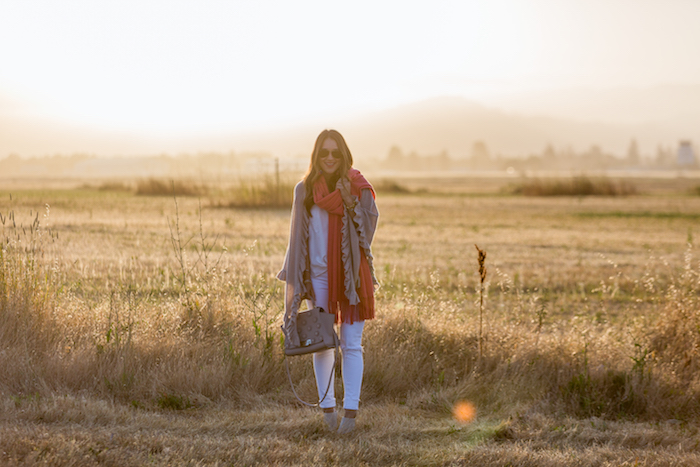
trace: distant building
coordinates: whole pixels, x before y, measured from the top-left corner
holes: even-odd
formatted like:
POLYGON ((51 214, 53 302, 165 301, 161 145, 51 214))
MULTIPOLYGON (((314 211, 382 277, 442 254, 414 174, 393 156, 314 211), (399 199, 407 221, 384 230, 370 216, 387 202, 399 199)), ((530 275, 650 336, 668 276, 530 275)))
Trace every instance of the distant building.
POLYGON ((677 154, 677 164, 680 166, 690 166, 696 164, 696 159, 691 141, 685 140, 680 141, 677 154))

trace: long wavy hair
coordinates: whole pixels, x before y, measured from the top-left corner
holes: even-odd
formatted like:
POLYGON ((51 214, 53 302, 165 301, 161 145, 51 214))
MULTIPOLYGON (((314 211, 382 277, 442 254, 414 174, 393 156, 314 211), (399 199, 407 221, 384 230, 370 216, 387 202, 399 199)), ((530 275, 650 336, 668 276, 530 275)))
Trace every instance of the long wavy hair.
POLYGON ((352 167, 353 159, 350 151, 343 137, 338 131, 331 129, 326 129, 321 132, 316 140, 311 157, 309 168, 303 179, 306 194, 304 204, 308 213, 314 204, 313 195, 313 188, 318 179, 324 176, 321 169, 319 154, 323 144, 328 137, 335 141, 342 156, 340 167, 331 178, 326 180, 329 186, 329 190, 334 189, 335 185, 340 177, 347 175, 348 170, 352 167))

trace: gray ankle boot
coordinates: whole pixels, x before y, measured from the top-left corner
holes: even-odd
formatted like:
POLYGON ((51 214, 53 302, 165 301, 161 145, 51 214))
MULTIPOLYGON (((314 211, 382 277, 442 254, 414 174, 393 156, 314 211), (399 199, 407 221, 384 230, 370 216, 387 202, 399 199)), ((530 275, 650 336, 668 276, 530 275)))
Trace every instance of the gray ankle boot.
POLYGON ((355 418, 349 418, 343 417, 341 421, 340 425, 337 431, 339 435, 340 434, 345 434, 350 432, 354 430, 356 421, 355 418))

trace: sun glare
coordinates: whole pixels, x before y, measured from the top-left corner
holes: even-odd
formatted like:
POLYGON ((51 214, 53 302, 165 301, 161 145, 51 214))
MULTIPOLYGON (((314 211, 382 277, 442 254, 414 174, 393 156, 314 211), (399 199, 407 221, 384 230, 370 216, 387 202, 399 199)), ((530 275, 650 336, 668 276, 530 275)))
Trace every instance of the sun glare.
POLYGON ((482 2, 440 2, 427 5, 359 0, 343 7, 316 0, 257 2, 197 2, 185 0, 139 2, 131 0, 116 3, 38 0, 34 2, 16 2, 0 8, 0 96, 33 95, 34 109, 53 120, 108 130, 122 130, 165 135, 233 131, 324 121, 326 116, 347 116, 440 96, 459 96, 491 105, 507 95, 560 86, 616 85, 627 82, 658 82, 671 73, 687 82, 700 80, 694 52, 700 30, 688 23, 700 7, 684 6, 685 13, 654 4, 630 8, 614 2, 609 6, 560 4, 543 0, 482 2))
POLYGON ((476 417, 476 407, 471 403, 467 401, 461 401, 456 403, 453 409, 453 417, 459 422, 465 424, 472 422, 476 417))
POLYGON ((129 3, 125 6, 91 4, 61 8, 47 1, 41 15, 15 7, 25 18, 25 28, 0 20, 7 34, 16 33, 18 48, 1 53, 9 70, 0 86, 8 84, 45 95, 44 110, 54 119, 112 129, 135 129, 160 132, 203 131, 236 128, 244 129, 308 119, 314 116, 377 109, 438 94, 473 92, 517 77, 533 62, 527 58, 528 43, 521 17, 528 11, 516 4, 505 11, 483 4, 442 4, 430 9, 415 6, 398 9, 390 3, 372 4, 371 15, 363 2, 341 11, 316 2, 306 2, 302 11, 282 1, 269 10, 249 4, 226 4, 199 6, 180 0, 172 7, 170 2, 129 3), (465 74, 469 79, 452 79, 465 74))

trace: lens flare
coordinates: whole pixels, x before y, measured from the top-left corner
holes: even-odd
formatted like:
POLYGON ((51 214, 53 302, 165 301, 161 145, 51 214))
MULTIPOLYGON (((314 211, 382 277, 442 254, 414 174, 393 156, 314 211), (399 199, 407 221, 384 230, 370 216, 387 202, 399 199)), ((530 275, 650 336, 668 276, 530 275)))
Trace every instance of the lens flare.
POLYGON ((467 424, 473 421, 476 416, 476 407, 471 403, 467 401, 461 401, 456 403, 453 409, 453 415, 456 420, 461 423, 467 424))

